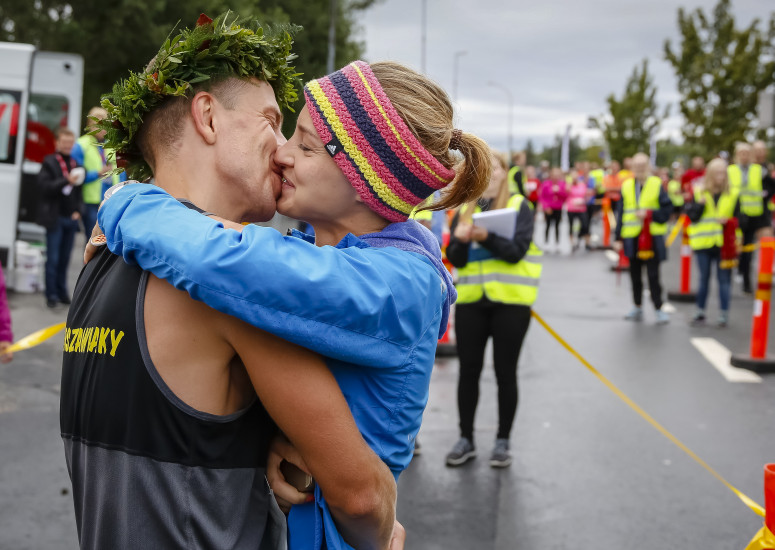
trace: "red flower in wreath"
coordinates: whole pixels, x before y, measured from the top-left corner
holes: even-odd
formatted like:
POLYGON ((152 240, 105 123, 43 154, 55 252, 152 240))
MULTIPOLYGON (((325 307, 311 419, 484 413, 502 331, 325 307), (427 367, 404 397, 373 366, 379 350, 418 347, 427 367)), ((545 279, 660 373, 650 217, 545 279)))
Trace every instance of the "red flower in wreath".
POLYGON ((205 14, 202 12, 197 20, 196 25, 197 26, 211 25, 213 22, 213 20, 205 14))

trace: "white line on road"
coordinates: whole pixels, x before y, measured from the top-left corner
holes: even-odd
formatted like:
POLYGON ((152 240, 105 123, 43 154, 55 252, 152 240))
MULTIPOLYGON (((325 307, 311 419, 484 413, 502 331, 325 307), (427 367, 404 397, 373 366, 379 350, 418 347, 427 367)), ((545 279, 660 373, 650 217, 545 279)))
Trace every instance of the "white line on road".
POLYGON ((759 375, 751 371, 735 367, 730 364, 731 356, 731 352, 714 338, 700 337, 691 338, 691 342, 694 346, 721 374, 728 382, 749 383, 760 383, 762 379, 759 375))

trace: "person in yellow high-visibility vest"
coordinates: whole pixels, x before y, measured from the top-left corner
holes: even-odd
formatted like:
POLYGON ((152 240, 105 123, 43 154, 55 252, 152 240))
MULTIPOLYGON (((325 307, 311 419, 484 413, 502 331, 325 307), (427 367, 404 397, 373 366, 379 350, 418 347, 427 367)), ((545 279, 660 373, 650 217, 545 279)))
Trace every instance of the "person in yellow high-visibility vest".
POLYGON ((476 456, 473 429, 479 394, 479 380, 483 365, 485 348, 489 337, 493 338, 494 367, 498 386, 499 427, 489 464, 493 467, 507 467, 511 462, 509 439, 518 404, 517 366, 521 349, 531 318, 531 307, 537 297, 538 285, 542 269, 541 252, 532 242, 533 217, 529 202, 521 194, 509 197, 504 164, 494 157, 492 182, 480 200, 462 206, 451 223, 452 238, 447 249, 448 260, 458 269, 457 299, 455 321, 460 369, 458 388, 458 404, 460 423, 460 438, 445 459, 448 466, 462 465, 476 456), (497 210, 503 208, 516 210, 516 221, 513 235, 506 236, 490 233, 485 228, 472 224, 476 212, 497 210))
POLYGON ((523 171, 525 164, 526 157, 525 153, 520 151, 513 154, 511 160, 511 167, 508 172, 508 183, 510 195, 513 195, 518 193, 522 195, 527 196, 524 185, 525 183, 525 175, 523 171))
POLYGON ((730 189, 739 193, 740 211, 739 221, 743 236, 743 251, 740 256, 739 273, 742 277, 743 293, 752 295, 752 288, 750 274, 752 251, 746 248, 755 244, 759 231, 771 227, 770 217, 764 203, 763 173, 761 165, 752 162, 751 148, 748 143, 737 143, 735 150, 735 164, 728 166, 728 176, 730 189))
POLYGON ((720 311, 718 326, 723 327, 728 325, 731 288, 731 266, 723 266, 721 260, 721 250, 724 243, 724 223, 740 214, 738 191, 729 189, 727 171, 727 162, 717 157, 708 164, 703 185, 695 190, 695 200, 686 206, 686 213, 692 223, 688 229, 690 245, 694 252, 700 271, 700 282, 696 300, 697 309, 692 320, 693 324, 703 324, 706 319, 706 305, 712 266, 715 262, 719 287, 720 311))
POLYGON ((102 147, 106 134, 106 130, 100 130, 94 134, 90 133, 96 130, 95 119, 102 120, 108 115, 103 107, 92 107, 87 116, 87 133, 80 137, 73 148, 72 155, 77 164, 86 170, 86 176, 82 186, 83 208, 82 221, 86 235, 90 235, 96 223, 98 208, 103 199, 105 189, 127 178, 116 174, 109 176, 106 175, 116 168, 115 158, 112 151, 107 151, 102 147))
POLYGON ((683 192, 681 181, 684 172, 683 167, 680 162, 674 162, 672 166, 672 175, 667 184, 667 191, 673 205, 673 217, 676 218, 680 215, 686 202, 683 192))
POLYGON ((672 208, 672 203, 659 177, 651 175, 649 167, 649 156, 639 152, 632 160, 633 177, 623 182, 621 190, 622 200, 617 204, 615 248, 623 251, 630 261, 630 269, 634 307, 624 318, 628 320, 641 321, 643 317, 642 304, 643 285, 642 280, 642 269, 646 268, 652 302, 656 311, 657 324, 664 324, 670 321, 668 313, 662 310, 662 287, 660 281, 659 264, 668 257, 664 239, 672 208), (647 259, 639 258, 638 242, 648 210, 652 213, 650 228, 653 256, 647 259))

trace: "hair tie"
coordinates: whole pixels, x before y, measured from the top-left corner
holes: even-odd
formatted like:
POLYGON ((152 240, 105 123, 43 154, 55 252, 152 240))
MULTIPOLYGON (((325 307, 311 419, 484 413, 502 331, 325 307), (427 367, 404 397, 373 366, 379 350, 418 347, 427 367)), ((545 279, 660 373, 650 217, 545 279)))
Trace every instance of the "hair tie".
POLYGON ((449 145, 449 149, 454 150, 459 150, 461 145, 462 130, 457 129, 453 129, 452 134, 449 145))

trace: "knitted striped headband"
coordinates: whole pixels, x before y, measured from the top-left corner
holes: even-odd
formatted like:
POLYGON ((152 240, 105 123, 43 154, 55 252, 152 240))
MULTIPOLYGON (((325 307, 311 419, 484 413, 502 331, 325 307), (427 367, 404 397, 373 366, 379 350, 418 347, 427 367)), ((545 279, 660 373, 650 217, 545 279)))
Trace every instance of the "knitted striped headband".
POLYGON ((344 68, 320 79, 310 81, 304 89, 308 109, 316 130, 330 155, 367 205, 387 220, 394 222, 406 221, 414 208, 437 190, 447 186, 455 177, 455 171, 445 167, 423 147, 398 114, 368 65, 361 61, 355 61, 344 68))

